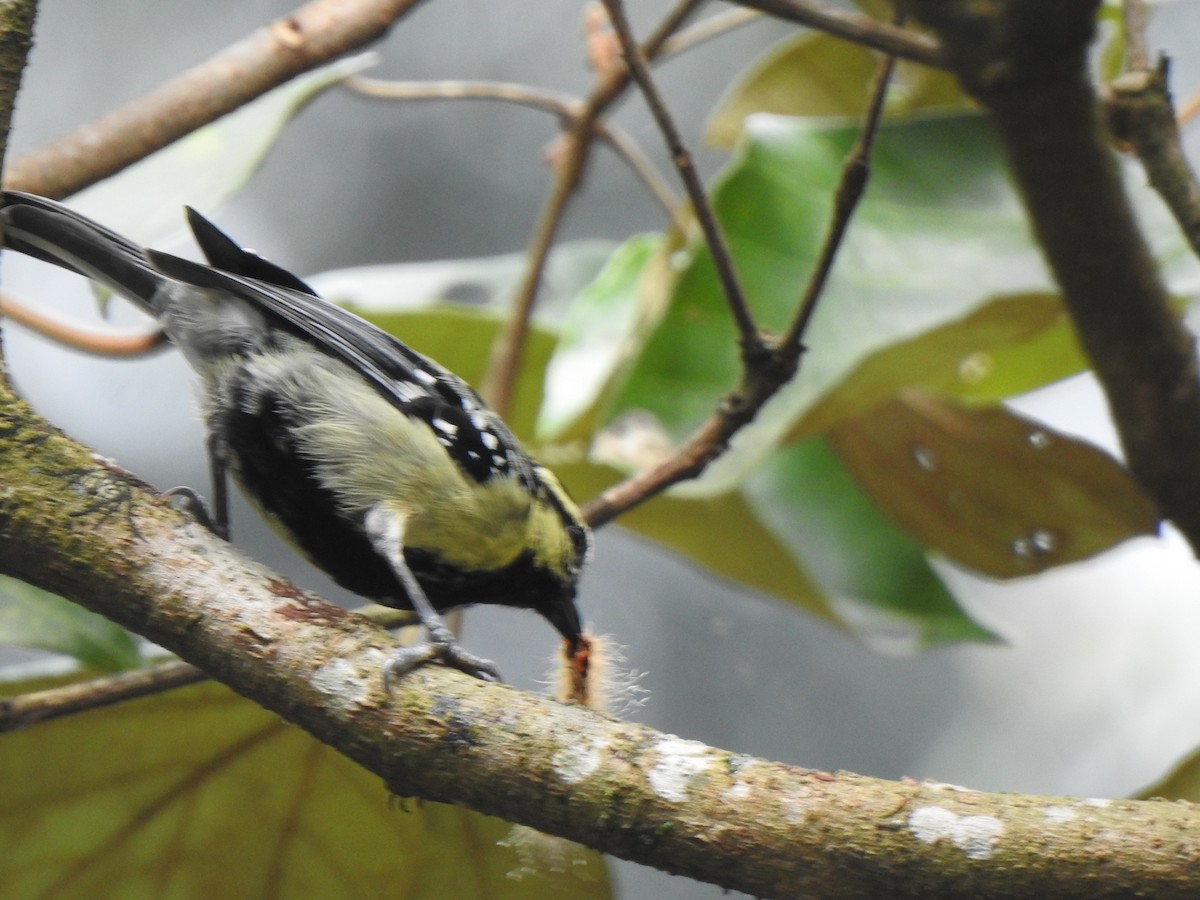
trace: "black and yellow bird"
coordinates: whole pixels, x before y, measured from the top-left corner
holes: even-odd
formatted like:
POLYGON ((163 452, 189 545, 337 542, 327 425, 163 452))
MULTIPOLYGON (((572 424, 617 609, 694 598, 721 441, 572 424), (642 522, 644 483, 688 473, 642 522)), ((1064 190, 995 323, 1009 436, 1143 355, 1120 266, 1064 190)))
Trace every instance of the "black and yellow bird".
POLYGON ((500 418, 457 376, 370 323, 317 296, 303 280, 239 245, 191 208, 187 218, 208 265, 148 250, 52 200, 16 192, 4 192, 0 216, 4 247, 48 261, 98 281, 151 313, 197 374, 212 477, 210 527, 224 538, 228 536, 227 474, 232 474, 254 504, 304 555, 346 589, 390 606, 414 610, 427 631, 427 642, 395 652, 385 665, 385 678, 394 679, 433 658, 482 678, 499 679, 494 665, 463 650, 438 614, 451 607, 480 603, 534 609, 566 638, 569 654, 581 645, 581 621, 575 604, 576 584, 591 547, 590 532, 554 475, 529 457, 500 418))

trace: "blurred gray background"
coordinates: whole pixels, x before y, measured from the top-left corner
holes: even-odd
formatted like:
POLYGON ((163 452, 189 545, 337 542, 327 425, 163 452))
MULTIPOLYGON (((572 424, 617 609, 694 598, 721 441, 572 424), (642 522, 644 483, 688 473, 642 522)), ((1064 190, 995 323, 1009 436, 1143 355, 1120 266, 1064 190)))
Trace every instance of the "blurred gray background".
MULTIPOLYGON (((965 605, 1009 642, 995 647, 954 647, 903 659, 879 655, 843 633, 763 597, 740 593, 672 557, 609 528, 604 531, 580 601, 595 631, 615 636, 650 697, 629 716, 690 739, 805 766, 887 777, 926 777, 987 789, 1107 796, 1126 794, 1155 779, 1200 742, 1200 577, 1177 537, 1132 543, 1095 562, 1015 584, 996 585, 948 572, 965 605)), ((249 187, 216 216, 238 239, 302 274, 359 264, 492 255, 523 249, 549 185, 541 155, 557 124, 545 114, 483 103, 379 105, 335 91, 320 98, 292 124, 249 187)), ((283 0, 108 0, 45 0, 9 152, 21 153, 139 95, 293 7, 283 0)), ((49 346, 15 327, 5 328, 12 368, 22 389, 56 424, 159 485, 207 484, 186 373, 171 354, 138 363, 99 361, 49 346)), ((582 60, 580 3, 440 0, 421 6, 377 48, 383 60, 369 75, 408 79, 482 78, 522 82, 582 94, 592 82, 582 60)), ((693 51, 659 70, 662 85, 692 144, 726 84, 759 52, 792 29, 764 20, 693 51)), ((623 165, 601 150, 562 236, 618 238, 663 227, 662 215, 623 165)), ((555 644, 550 628, 534 616, 508 610, 479 610, 467 617, 466 640, 520 686, 537 689, 555 644)), ((1089 379, 1080 378, 1023 400, 1021 409, 1114 446, 1102 403, 1089 379)), ((237 542, 306 585, 336 594, 321 576, 289 554, 243 505, 233 510, 237 542)), ((718 889, 621 863, 616 876, 623 897, 724 897, 718 889)), ((1154 44, 1182 55, 1181 37, 1200 24, 1195 4, 1176 2, 1157 12, 1154 44)), ((630 95, 617 118, 667 166, 639 98, 630 95)), ((1181 55, 1172 73, 1177 94, 1187 96, 1200 82, 1195 62, 1181 55)), ((643 31, 668 4, 630 0, 631 14, 643 31)), ((44 285, 45 272, 27 276, 6 261, 5 280, 44 285)), ((712 174, 724 155, 703 150, 701 166, 712 174)))

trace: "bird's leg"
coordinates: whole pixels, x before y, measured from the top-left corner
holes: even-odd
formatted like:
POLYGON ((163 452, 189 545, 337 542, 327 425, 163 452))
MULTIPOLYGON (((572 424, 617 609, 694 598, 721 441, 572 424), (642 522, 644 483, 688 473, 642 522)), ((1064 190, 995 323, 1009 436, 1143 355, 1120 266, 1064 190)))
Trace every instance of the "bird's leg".
POLYGON ((217 450, 215 436, 210 433, 206 443, 212 486, 212 511, 195 489, 185 486, 173 487, 162 493, 159 498, 167 500, 171 506, 191 516, 207 529, 224 540, 229 541, 229 529, 227 468, 223 455, 217 450))
POLYGON ((384 664, 384 681, 389 690, 392 683, 421 665, 436 659, 447 665, 483 680, 501 682, 501 677, 494 663, 471 654, 462 647, 432 605, 403 557, 404 519, 390 511, 378 506, 365 518, 366 530, 377 552, 386 559, 404 590, 413 609, 426 631, 426 641, 394 652, 384 664))

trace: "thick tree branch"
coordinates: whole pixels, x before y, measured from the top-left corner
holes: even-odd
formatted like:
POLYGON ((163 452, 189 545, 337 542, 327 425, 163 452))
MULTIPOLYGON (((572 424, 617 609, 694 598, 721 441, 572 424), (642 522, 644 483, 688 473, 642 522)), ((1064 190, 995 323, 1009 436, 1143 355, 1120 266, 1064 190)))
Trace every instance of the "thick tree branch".
POLYGON ((1025 0, 983 5, 955 0, 914 0, 909 7, 939 34, 960 81, 991 111, 1038 240, 1060 286, 1082 343, 1106 393, 1130 469, 1163 512, 1184 533, 1195 552, 1200 552, 1200 390, 1193 339, 1170 310, 1166 291, 1125 192, 1087 68, 1087 52, 1099 0, 1068 0, 1053 4, 1025 0))
POLYGON ((1200 889, 1200 811, 1190 804, 1144 801, 1113 802, 981 793, 944 785, 894 782, 800 768, 723 751, 430 666, 402 680, 391 697, 383 689, 381 667, 396 641, 367 621, 297 589, 163 505, 110 469, 94 467, 87 450, 62 437, 8 393, 0 395, 0 570, 70 597, 160 644, 378 774, 392 792, 467 806, 660 868, 765 897, 1126 896, 1135 889, 1158 898, 1196 896, 1200 889), (105 516, 82 485, 99 479, 106 498, 127 501, 142 537, 133 535, 125 514, 105 516))
POLYGON ((112 174, 291 79, 384 36, 397 19, 416 6, 419 0, 315 0, 243 39, 147 95, 108 114, 65 137, 27 153, 11 162, 5 171, 4 186, 56 198, 65 197, 112 174))

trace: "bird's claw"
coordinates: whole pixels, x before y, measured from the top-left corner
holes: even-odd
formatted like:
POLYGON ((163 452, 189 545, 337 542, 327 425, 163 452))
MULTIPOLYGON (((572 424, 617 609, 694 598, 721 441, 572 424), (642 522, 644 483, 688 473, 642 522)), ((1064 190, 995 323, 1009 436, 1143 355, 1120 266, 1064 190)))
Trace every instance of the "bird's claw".
POLYGON ((215 521, 210 512, 205 500, 192 488, 185 486, 175 486, 161 493, 158 497, 159 501, 167 503, 170 507, 191 517, 208 530, 224 540, 228 540, 228 528, 215 521))
POLYGON ((431 639, 424 642, 395 651, 384 664, 383 671, 385 687, 390 691, 395 682, 417 668, 435 660, 481 680, 501 683, 502 679, 496 665, 490 661, 469 653, 456 642, 431 639))

